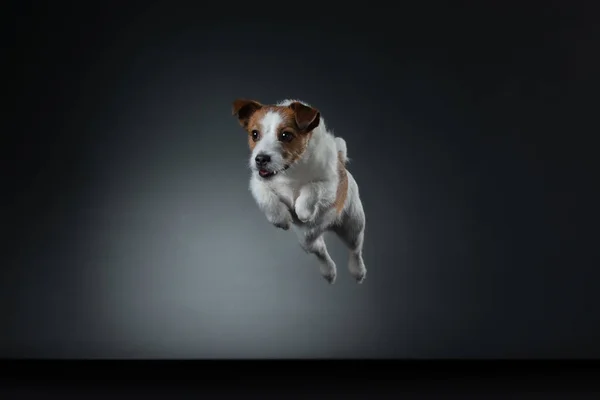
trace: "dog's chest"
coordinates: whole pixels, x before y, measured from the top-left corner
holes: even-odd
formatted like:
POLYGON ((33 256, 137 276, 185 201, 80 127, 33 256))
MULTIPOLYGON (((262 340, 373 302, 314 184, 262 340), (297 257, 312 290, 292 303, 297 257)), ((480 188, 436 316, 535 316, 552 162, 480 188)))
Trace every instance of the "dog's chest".
POLYGON ((281 201, 289 207, 293 209, 295 205, 296 200, 299 195, 301 184, 293 181, 283 181, 272 185, 272 190, 277 194, 281 201))

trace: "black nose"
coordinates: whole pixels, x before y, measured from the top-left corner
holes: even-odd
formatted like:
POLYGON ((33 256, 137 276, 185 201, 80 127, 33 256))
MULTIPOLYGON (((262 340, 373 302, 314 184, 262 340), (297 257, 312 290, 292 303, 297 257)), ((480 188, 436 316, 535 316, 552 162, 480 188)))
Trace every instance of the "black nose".
POLYGON ((264 166, 271 161, 271 157, 269 155, 263 154, 258 154, 255 159, 256 164, 260 167, 264 166))

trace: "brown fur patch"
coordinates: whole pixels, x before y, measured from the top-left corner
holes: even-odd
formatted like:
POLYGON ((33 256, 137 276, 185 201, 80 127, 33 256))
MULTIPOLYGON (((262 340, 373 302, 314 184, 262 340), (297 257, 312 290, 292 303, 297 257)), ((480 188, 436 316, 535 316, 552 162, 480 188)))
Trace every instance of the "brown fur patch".
POLYGON ((336 195, 336 199, 334 205, 336 209, 338 214, 342 212, 347 197, 348 187, 348 180, 347 171, 344 163, 343 158, 342 152, 338 152, 338 174, 339 178, 338 183, 336 195))

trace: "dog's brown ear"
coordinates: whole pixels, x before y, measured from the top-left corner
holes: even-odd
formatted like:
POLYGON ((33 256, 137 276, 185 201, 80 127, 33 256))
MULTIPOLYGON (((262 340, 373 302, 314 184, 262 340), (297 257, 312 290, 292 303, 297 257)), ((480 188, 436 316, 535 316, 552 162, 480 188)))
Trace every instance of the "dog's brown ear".
POLYGON ((305 132, 309 132, 313 130, 319 125, 320 121, 320 112, 316 109, 305 105, 299 102, 293 102, 289 107, 294 111, 296 124, 300 130, 305 132))
POLYGON ((257 101, 245 99, 237 99, 233 102, 232 109, 232 114, 237 117, 240 124, 244 127, 246 127, 248 123, 250 118, 254 112, 263 107, 263 105, 257 101))

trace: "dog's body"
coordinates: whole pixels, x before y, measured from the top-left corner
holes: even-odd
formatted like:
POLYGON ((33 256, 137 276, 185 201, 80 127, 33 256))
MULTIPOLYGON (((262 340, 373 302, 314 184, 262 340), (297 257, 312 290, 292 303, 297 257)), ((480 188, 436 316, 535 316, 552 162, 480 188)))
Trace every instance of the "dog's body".
POLYGON ((263 105, 255 101, 239 99, 233 103, 233 112, 249 134, 249 144, 252 151, 250 162, 251 169, 250 190, 260 209, 265 213, 267 220, 277 227, 286 230, 293 226, 298 234, 301 245, 305 251, 316 255, 319 260, 321 273, 328 282, 333 283, 336 277, 336 265, 328 253, 323 236, 326 231, 334 231, 350 249, 349 270, 359 284, 365 279, 366 271, 362 256, 365 218, 357 184, 352 175, 346 170, 347 154, 346 142, 342 138, 333 136, 327 129, 319 111, 300 101, 286 100, 275 105, 263 105))

